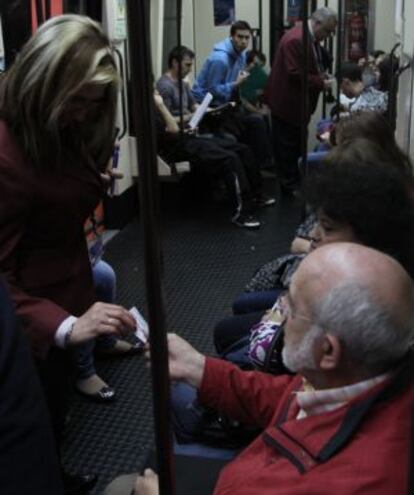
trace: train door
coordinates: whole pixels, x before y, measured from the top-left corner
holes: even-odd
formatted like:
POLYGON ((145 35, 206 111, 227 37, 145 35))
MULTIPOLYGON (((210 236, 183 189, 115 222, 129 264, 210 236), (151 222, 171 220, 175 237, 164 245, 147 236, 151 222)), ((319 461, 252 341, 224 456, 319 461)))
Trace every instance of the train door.
POLYGON ((413 65, 414 59, 414 3, 402 0, 398 0, 397 3, 395 20, 396 28, 396 33, 398 40, 401 44, 402 64, 408 67, 400 76, 399 96, 398 101, 397 139, 401 147, 414 159, 414 138, 412 134, 414 129, 414 112, 413 108, 414 102, 414 69, 413 65))
POLYGON ((135 143, 131 143, 134 139, 131 135, 130 119, 128 113, 129 104, 128 93, 128 56, 126 44, 127 37, 126 20, 126 8, 124 0, 115 2, 106 0, 102 6, 102 23, 105 31, 112 42, 118 69, 122 79, 118 99, 117 128, 117 143, 119 147, 116 154, 117 161, 116 165, 119 170, 123 174, 123 178, 116 181, 112 193, 117 196, 125 192, 128 188, 132 186, 136 159, 134 155, 135 143))

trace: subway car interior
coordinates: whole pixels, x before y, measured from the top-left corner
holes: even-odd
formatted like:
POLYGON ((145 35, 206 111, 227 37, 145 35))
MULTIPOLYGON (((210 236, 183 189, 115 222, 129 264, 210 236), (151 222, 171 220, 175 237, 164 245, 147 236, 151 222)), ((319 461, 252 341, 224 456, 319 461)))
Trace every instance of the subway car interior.
MULTIPOLYGON (((120 81, 118 93, 110 179, 106 193, 84 226, 90 253, 114 272, 112 302, 129 310, 135 306, 149 325, 149 341, 151 356, 141 350, 139 337, 125 336, 125 341, 131 344, 124 356, 96 353, 95 370, 99 386, 72 386, 61 451, 61 462, 67 472, 97 474, 97 480, 84 490, 55 493, 131 494, 131 488, 106 493, 106 486, 120 474, 143 472, 150 459, 160 478, 160 494, 211 494, 219 471, 208 454, 204 470, 218 471, 211 486, 205 481, 202 464, 192 464, 198 453, 191 446, 202 438, 209 446, 235 452, 247 445, 257 431, 245 432, 238 422, 213 414, 201 437, 187 438, 176 431, 169 380, 167 333, 176 333, 205 355, 224 357, 224 343, 218 343, 217 324, 243 313, 256 313, 250 324, 258 323, 257 312, 274 305, 235 309, 249 282, 257 281, 257 271, 266 265, 284 289, 287 254, 291 256, 295 235, 308 243, 307 252, 317 244, 310 229, 303 235, 296 230, 310 216, 304 188, 314 170, 319 170, 334 146, 344 147, 345 124, 340 138, 337 126, 350 118, 366 91, 368 104, 355 113, 381 113, 409 168, 414 157, 414 2, 410 0, 161 0, 18 0, 0 2, 1 30, 0 64, 6 77, 25 43, 46 22, 65 13, 87 16, 98 22, 109 40, 120 81), (232 70, 246 53, 254 55, 237 68, 233 78, 225 74, 219 93, 200 92, 213 47, 225 40, 232 45, 238 57, 232 70), (300 69, 282 90, 282 66, 296 57, 300 69), (287 37, 296 29, 301 35, 292 53, 277 58, 287 37), (280 165, 279 160, 295 161, 293 174, 280 165), (170 125, 175 127, 174 140, 164 139, 170 125), (278 151, 274 153, 276 129, 280 128, 278 151), (313 21, 325 29, 318 38, 313 21), (109 398, 98 387, 105 385, 109 398), (273 109, 284 106, 281 115, 273 109), (162 112, 165 107, 172 122, 162 112), (236 22, 236 33, 229 31, 236 22), (323 17, 311 17, 319 11, 323 17)), ((270 493, 270 488, 249 491, 230 484, 214 493, 270 493)), ((414 475, 410 473, 403 489, 395 488, 396 495, 414 493, 414 475)), ((279 492, 285 494, 330 493, 316 487, 307 490, 298 487, 279 492)), ((413 467, 414 449, 411 444, 411 455, 399 459, 413 467)), ((411 436, 414 425, 403 424, 402 436, 411 436)), ((353 487, 340 493, 375 493, 353 487)), ((376 493, 393 493, 385 488, 380 484, 376 493)), ((266 284, 254 291, 274 289, 266 284)), ((325 198, 314 204, 324 209, 325 198)), ((345 196, 338 187, 338 203, 345 196)), ((4 495, 27 492, 5 491, 4 495)), ((413 394, 410 407, 414 418, 413 394)))

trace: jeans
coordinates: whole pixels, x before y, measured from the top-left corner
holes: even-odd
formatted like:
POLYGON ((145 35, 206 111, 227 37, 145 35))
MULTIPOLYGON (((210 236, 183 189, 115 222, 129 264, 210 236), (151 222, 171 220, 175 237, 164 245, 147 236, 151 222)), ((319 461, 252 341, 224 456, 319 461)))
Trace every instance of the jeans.
MULTIPOLYGON (((72 357, 74 361, 77 374, 77 379, 86 379, 95 374, 96 370, 94 366, 94 360, 93 353, 95 345, 102 349, 109 349, 113 348, 117 340, 115 336, 101 336, 96 339, 80 345, 72 350, 72 357)), ((97 300, 106 303, 112 303, 115 301, 116 289, 116 276, 114 271, 110 265, 101 259, 92 267, 93 277, 96 295, 97 300)))
POLYGON ((204 429, 206 418, 206 408, 199 403, 197 397, 197 389, 184 383, 179 382, 171 387, 172 420, 175 437, 174 448, 174 453, 183 455, 222 459, 231 460, 238 454, 238 449, 223 448, 211 446, 196 441, 197 435, 204 429))

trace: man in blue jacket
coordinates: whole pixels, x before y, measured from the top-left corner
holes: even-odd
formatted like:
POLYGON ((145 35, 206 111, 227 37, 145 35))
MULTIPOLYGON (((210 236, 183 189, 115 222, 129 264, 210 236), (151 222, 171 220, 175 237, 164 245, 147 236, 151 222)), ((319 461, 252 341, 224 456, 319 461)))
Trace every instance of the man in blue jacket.
MULTIPOLYGON (((213 96, 212 106, 218 106, 238 99, 238 88, 249 76, 248 72, 244 70, 246 65, 246 51, 249 45, 251 37, 251 26, 245 21, 236 21, 231 27, 230 37, 216 44, 204 63, 193 85, 192 92, 196 101, 200 103, 209 91, 213 96)), ((241 136, 236 136, 244 143, 250 146, 264 168, 272 162, 272 150, 266 125, 262 116, 257 114, 245 114, 241 112, 231 118, 237 118, 241 126, 241 136)), ((227 130, 224 123, 223 130, 232 133, 231 128, 227 130)))
POLYGON ((213 104, 218 105, 224 104, 231 101, 237 88, 248 77, 248 73, 244 71, 246 63, 246 50, 249 44, 251 36, 251 26, 245 21, 237 21, 231 26, 230 37, 216 44, 204 64, 193 86, 193 93, 196 100, 200 103, 208 91, 214 96, 213 104))

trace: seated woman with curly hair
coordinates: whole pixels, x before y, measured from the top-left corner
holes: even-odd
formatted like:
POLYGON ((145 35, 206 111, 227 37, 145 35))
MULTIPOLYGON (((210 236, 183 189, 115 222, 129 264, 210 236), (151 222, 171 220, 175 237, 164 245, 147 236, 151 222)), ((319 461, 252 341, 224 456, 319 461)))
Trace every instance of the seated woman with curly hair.
MULTIPOLYGON (((365 139, 355 139, 351 141, 346 140, 327 155, 323 167, 309 177, 305 189, 306 200, 311 209, 316 212, 317 222, 311 245, 311 249, 330 242, 341 241, 350 241, 363 244, 385 252, 396 258, 413 277, 414 271, 412 212, 413 188, 408 159, 396 146, 394 150, 390 147, 387 153, 373 142, 365 139)), ((223 353, 231 345, 244 336, 248 335, 252 326, 260 321, 263 315, 262 311, 232 317, 224 320, 218 324, 215 330, 215 342, 218 353, 223 353)), ((301 257, 296 264, 295 269, 300 264, 301 257)))
MULTIPOLYGON (((410 275, 414 277, 414 213, 411 182, 402 171, 401 164, 392 163, 380 147, 368 140, 356 139, 350 143, 337 146, 327 157, 323 167, 309 177, 305 188, 307 201, 317 214, 317 225, 312 241, 312 250, 333 242, 351 242, 363 244, 386 253, 398 260, 410 275)), ((247 368, 257 368, 270 373, 285 373, 281 356, 283 341, 283 297, 279 297, 269 314, 263 319, 264 312, 237 316, 238 332, 234 331, 231 336, 218 334, 226 327, 216 327, 215 340, 217 351, 225 359, 233 360, 247 368), (240 340, 244 346, 237 348, 238 353, 232 353, 235 343, 240 340)), ((178 438, 203 438, 206 416, 201 407, 188 405, 196 395, 188 386, 180 384, 173 392, 174 420, 178 438)), ((210 411, 206 417, 212 417, 210 411)))

